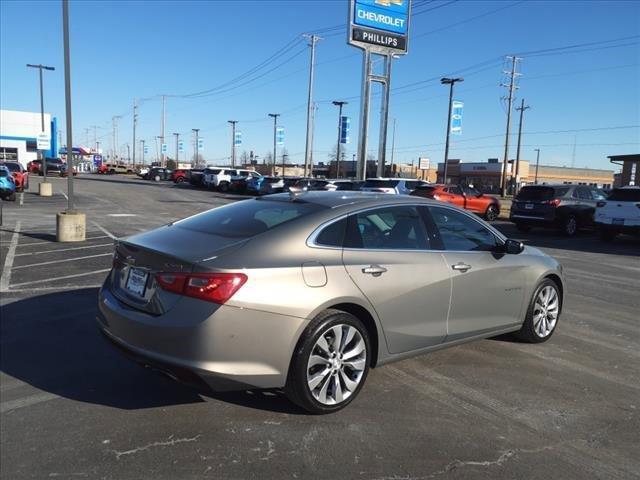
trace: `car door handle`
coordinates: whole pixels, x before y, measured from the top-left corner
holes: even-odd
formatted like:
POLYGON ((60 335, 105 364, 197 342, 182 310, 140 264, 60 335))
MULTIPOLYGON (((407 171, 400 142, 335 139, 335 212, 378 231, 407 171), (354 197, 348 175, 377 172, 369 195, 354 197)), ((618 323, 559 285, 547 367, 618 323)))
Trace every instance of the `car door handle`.
POLYGON ((366 274, 370 274, 374 276, 375 277, 377 277, 381 275, 386 272, 387 272, 387 269, 378 265, 371 265, 368 267, 366 267, 362 269, 362 273, 366 274))
POLYGON ((465 272, 472 268, 470 265, 465 264, 461 262, 451 266, 453 267, 451 268, 457 271, 465 272))

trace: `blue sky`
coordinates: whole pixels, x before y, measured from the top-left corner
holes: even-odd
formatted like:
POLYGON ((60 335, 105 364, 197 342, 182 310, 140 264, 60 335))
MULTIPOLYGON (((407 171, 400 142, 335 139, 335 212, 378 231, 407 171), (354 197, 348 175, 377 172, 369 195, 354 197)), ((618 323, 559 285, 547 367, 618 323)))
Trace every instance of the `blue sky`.
MULTIPOLYGON (((466 80, 457 86, 455 98, 465 102, 462 136, 453 137, 450 157, 474 162, 502 156, 506 115, 500 99, 504 94, 501 56, 631 37, 627 39, 540 54, 523 54, 517 103, 521 97, 532 107, 525 115, 522 158, 534 159, 533 148, 540 148, 542 164, 585 166, 610 169, 607 155, 633 153, 640 151, 640 128, 611 128, 640 124, 640 1, 437 1, 419 0, 415 12, 431 9, 412 18, 409 55, 394 61, 390 115, 397 123, 395 161, 409 162, 423 155, 439 161, 443 158, 448 92, 436 79, 458 71, 466 80)), ((244 141, 240 150, 254 150, 260 157, 271 149, 272 124, 266 113, 281 113, 290 161, 303 162, 309 51, 300 35, 346 23, 347 0, 303 1, 237 1, 163 1, 129 2, 74 1, 70 2, 74 143, 87 144, 86 128, 97 124, 102 148, 110 148, 112 115, 121 115, 118 144, 131 143, 131 108, 134 98, 149 98, 139 109, 138 138, 145 138, 155 156, 155 137, 160 134, 160 94, 183 95, 219 87, 269 58, 276 51, 293 41, 293 48, 256 74, 225 86, 218 94, 196 98, 167 98, 167 136, 178 131, 191 147, 191 128, 199 128, 205 141, 205 159, 221 163, 230 155, 230 130, 226 120, 236 119, 244 141)), ((38 111, 37 72, 25 67, 26 62, 55 65, 56 72, 46 72, 45 107, 64 123, 64 84, 60 1, 1 1, 0 6, 0 106, 5 109, 38 111)), ((346 114, 352 117, 351 143, 346 147, 350 156, 356 148, 362 63, 360 51, 347 45, 345 32, 330 29, 318 44, 314 99, 318 104, 314 142, 314 161, 325 161, 337 135, 337 109, 330 100, 347 99, 346 114)), ((377 146, 377 97, 373 97, 370 147, 377 146)), ((172 137, 168 142, 173 153, 172 137)))

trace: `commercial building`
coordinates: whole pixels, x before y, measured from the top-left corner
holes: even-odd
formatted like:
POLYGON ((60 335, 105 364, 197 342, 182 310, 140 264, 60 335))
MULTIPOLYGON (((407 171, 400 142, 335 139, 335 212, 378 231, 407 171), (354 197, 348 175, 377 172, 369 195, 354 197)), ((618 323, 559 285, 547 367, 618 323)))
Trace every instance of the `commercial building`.
MULTIPOLYGON (((520 160, 518 175, 519 185, 536 183, 541 184, 575 184, 595 186, 603 188, 612 188, 614 176, 614 170, 563 167, 544 165, 537 166, 526 160, 520 160)), ((458 159, 452 159, 447 162, 447 183, 471 185, 487 193, 496 193, 500 192, 503 164, 498 158, 492 158, 485 162, 462 162, 458 159)), ((508 161, 506 176, 509 185, 515 174, 514 160, 508 161)), ((438 182, 443 182, 444 163, 438 163, 438 182)))
POLYGON ((617 186, 636 186, 640 185, 640 154, 629 154, 627 155, 617 155, 608 157, 611 163, 622 166, 622 170, 615 184, 617 186))
MULTIPOLYGON (((0 160, 16 160, 26 167, 27 163, 37 158, 37 137, 42 133, 41 122, 41 114, 37 112, 27 112, 8 110, 0 110, 0 160)), ((45 134, 49 135, 51 148, 43 153, 46 158, 58 158, 58 140, 57 119, 48 113, 44 113, 45 134)))

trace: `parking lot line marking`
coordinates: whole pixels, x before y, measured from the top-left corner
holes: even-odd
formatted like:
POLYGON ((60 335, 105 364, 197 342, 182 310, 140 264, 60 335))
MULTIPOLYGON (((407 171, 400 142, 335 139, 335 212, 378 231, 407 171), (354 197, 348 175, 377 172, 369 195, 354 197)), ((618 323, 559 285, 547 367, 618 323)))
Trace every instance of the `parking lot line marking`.
POLYGON ((115 240, 118 237, 116 237, 103 227, 96 222, 94 220, 92 223, 100 230, 104 233, 109 237, 115 240))
POLYGON ((0 276, 0 292, 3 292, 9 289, 12 268, 15 255, 16 248, 18 244, 19 234, 21 226, 21 222, 19 220, 16 224, 11 240, 4 263, 2 272, 0 276))
MULTIPOLYGON (((40 242, 21 243, 17 246, 20 247, 26 247, 38 245, 51 244, 55 242, 51 241, 42 241, 40 242)), ((110 238, 109 236, 105 235, 101 235, 99 236, 92 237, 88 237, 84 240, 87 241, 105 238, 110 238)))
POLYGON ((81 260, 99 257, 107 256, 111 256, 114 254, 111 252, 107 253, 104 253, 66 259, 56 260, 25 265, 18 266, 13 268, 13 270, 28 268, 33 267, 61 263, 77 260, 81 260))
POLYGON ((108 214, 107 216, 112 217, 133 217, 137 216, 137 214, 123 213, 116 213, 112 214, 108 214))
POLYGON ((40 403, 55 399, 60 398, 59 396, 51 393, 44 392, 28 396, 24 398, 0 403, 0 413, 6 413, 13 410, 34 405, 40 403))
POLYGON ((63 252, 77 250, 95 248, 103 247, 108 246, 113 246, 113 243, 108 243, 104 244, 90 245, 88 246, 76 247, 61 249, 47 250, 34 252, 20 253, 15 255, 16 257, 21 256, 35 255, 51 253, 63 252))
MULTIPOLYGON (((12 286, 13 288, 26 286, 29 285, 43 283, 68 279, 91 275, 96 274, 109 272, 112 269, 108 268, 109 269, 103 269, 87 272, 82 273, 50 278, 45 279, 41 279, 28 282, 17 283, 12 286)), ((16 291, 18 290, 9 290, 9 292, 16 291)))

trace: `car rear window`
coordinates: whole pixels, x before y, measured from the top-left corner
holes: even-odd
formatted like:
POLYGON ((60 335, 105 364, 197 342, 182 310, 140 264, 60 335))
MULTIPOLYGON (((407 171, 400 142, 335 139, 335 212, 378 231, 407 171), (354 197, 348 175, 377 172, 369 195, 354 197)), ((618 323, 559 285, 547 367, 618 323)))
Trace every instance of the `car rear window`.
POLYGON ((549 200, 558 197, 564 196, 568 191, 570 187, 559 187, 537 186, 524 186, 518 194, 516 198, 519 200, 549 200))
POLYGON ((612 191, 607 199, 614 201, 626 201, 635 202, 640 201, 640 188, 617 188, 612 191))
POLYGON ((398 185, 399 181, 397 180, 378 180, 373 179, 369 180, 366 180, 362 188, 394 188, 398 185))
POLYGON ((21 170, 19 164, 15 163, 7 163, 3 164, 9 171, 14 172, 20 172, 21 170))
POLYGON ((259 234, 291 221, 328 208, 328 207, 313 203, 256 199, 242 201, 230 204, 204 212, 177 222, 175 225, 182 228, 229 238, 248 238, 259 234))
POLYGON ((207 169, 207 173, 210 174, 216 175, 220 173, 222 171, 219 169, 207 169))

